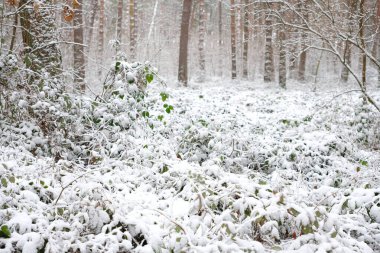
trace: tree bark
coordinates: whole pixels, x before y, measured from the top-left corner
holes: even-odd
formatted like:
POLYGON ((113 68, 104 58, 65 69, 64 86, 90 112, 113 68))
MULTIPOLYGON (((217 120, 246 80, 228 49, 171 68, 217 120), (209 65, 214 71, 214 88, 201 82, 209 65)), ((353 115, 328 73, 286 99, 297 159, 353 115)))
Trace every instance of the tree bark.
MULTIPOLYGON (((351 66, 351 51, 352 51, 350 43, 346 41, 345 46, 344 53, 344 57, 345 61, 348 66, 351 66)), ((349 75, 349 71, 348 67, 344 65, 341 74, 341 79, 344 83, 348 82, 349 75)))
POLYGON ((219 74, 222 78, 223 74, 223 34, 223 26, 222 11, 223 13, 222 4, 222 0, 219 0, 218 7, 218 41, 219 53, 218 57, 219 63, 219 74))
POLYGON ((46 75, 47 73, 52 80, 51 84, 55 84, 61 88, 60 78, 55 78, 62 73, 62 59, 60 51, 57 44, 58 38, 53 9, 51 0, 47 0, 36 10, 33 5, 33 1, 21 0, 18 5, 23 7, 20 13, 20 21, 22 29, 22 34, 24 49, 24 62, 27 68, 31 70, 30 79, 32 83, 37 83, 41 89, 46 75))
MULTIPOLYGON (((99 5, 99 25, 98 44, 98 64, 101 64, 103 60, 104 52, 104 25, 105 21, 104 10, 104 0, 100 0, 99 5)), ((103 75, 102 74, 102 68, 100 65, 98 71, 99 76, 103 75)))
POLYGON ((74 52, 74 83, 76 84, 75 89, 80 92, 84 93, 86 88, 85 81, 85 66, 84 43, 84 39, 83 16, 83 5, 81 2, 78 7, 75 11, 74 22, 74 30, 73 34, 74 38, 74 48, 73 46, 74 52))
MULTIPOLYGON (((301 36, 301 52, 299 61, 298 78, 299 81, 305 81, 305 76, 307 60, 307 49, 306 45, 307 35, 305 31, 302 31, 301 36)), ((301 8, 300 12, 301 12, 303 18, 308 22, 308 15, 306 9, 307 7, 305 1, 303 1, 305 0, 301 1, 301 8)))
POLYGON ((206 69, 205 56, 205 47, 206 27, 206 17, 205 0, 199 0, 199 41, 198 45, 199 55, 199 61, 200 73, 199 80, 200 82, 204 82, 206 73, 205 74, 206 69))
MULTIPOLYGON (((380 62, 380 41, 379 43, 380 37, 380 30, 379 32, 380 26, 380 0, 377 0, 377 4, 376 2, 377 7, 377 11, 376 20, 378 32, 377 33, 377 61, 380 62)), ((380 69, 378 66, 377 71, 377 85, 380 89, 380 69)))
POLYGON ((265 37, 265 50, 264 71, 264 82, 275 82, 274 69, 273 51, 272 38, 273 34, 272 19, 270 15, 267 15, 265 22, 265 30, 266 28, 265 37))
POLYGON ((93 8, 92 9, 89 23, 88 34, 87 47, 86 51, 87 57, 88 58, 90 51, 90 47, 91 49, 93 35, 95 20, 96 15, 98 8, 98 0, 92 0, 92 4, 93 8))
POLYGON ((129 8, 130 24, 130 61, 134 61, 136 60, 137 32, 136 13, 137 7, 136 9, 136 4, 137 4, 135 0, 130 0, 129 8))
POLYGON ((244 0, 244 23, 243 28, 244 26, 243 43, 243 79, 248 79, 248 51, 249 43, 248 45, 249 39, 249 0, 244 0))
POLYGON ((231 21, 230 25, 231 35, 231 62, 232 66, 231 71, 231 75, 232 79, 236 79, 237 77, 237 70, 236 57, 237 59, 236 50, 236 24, 235 5, 235 0, 231 0, 230 5, 231 3, 230 11, 231 21))
POLYGON ((191 12, 192 4, 192 0, 183 0, 182 20, 181 21, 180 43, 179 56, 179 60, 178 79, 179 83, 185 86, 189 85, 188 84, 188 54, 189 32, 189 28, 191 12))
POLYGON ((119 43, 121 44, 122 42, 122 30, 123 12, 123 0, 118 0, 118 4, 117 19, 117 26, 116 37, 119 43))
MULTIPOLYGON (((364 10, 365 0, 360 0, 359 11, 360 15, 359 24, 360 31, 359 29, 360 43, 361 45, 364 50, 366 49, 366 45, 364 35, 365 37, 365 21, 364 10)), ((366 78, 367 64, 367 57, 365 53, 363 53, 361 54, 362 74, 362 81, 364 88, 364 90, 366 90, 367 82, 366 78)))
POLYGON ((286 88, 287 76, 287 68, 286 55, 285 38, 286 40, 284 29, 283 31, 284 27, 283 29, 279 31, 280 53, 279 51, 279 84, 281 88, 286 88))

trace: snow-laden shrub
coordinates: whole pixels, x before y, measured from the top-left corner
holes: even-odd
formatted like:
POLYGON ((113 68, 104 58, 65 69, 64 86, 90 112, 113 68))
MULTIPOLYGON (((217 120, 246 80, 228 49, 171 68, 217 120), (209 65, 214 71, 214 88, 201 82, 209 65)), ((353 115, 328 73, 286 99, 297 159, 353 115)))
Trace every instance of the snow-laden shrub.
MULTIPOLYGON (((102 94, 96 98, 61 92, 46 85, 40 90, 25 96, 26 91, 14 91, 10 97, 10 101, 15 107, 17 117, 13 121, 8 118, 0 123, 4 144, 13 142, 12 135, 17 135, 19 143, 24 143, 27 149, 36 155, 43 156, 52 156, 57 160, 61 159, 74 160, 82 159, 86 163, 97 163, 102 156, 113 157, 118 157, 126 155, 122 152, 131 148, 128 143, 132 143, 134 138, 145 134, 147 130, 162 122, 164 114, 171 113, 173 107, 165 103, 162 107, 162 114, 154 115, 150 111, 152 104, 148 98, 147 86, 155 77, 155 70, 148 64, 120 62, 114 63, 107 77, 102 94)), ((169 95, 164 92, 156 96, 161 98, 155 103, 163 103, 167 100, 169 95)))

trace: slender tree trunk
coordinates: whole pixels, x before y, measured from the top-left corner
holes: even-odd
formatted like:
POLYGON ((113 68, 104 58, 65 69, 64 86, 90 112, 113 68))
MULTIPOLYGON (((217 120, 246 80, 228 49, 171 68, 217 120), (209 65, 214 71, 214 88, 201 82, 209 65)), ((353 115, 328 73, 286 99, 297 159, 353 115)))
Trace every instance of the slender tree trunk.
POLYGON ((75 89, 84 94, 86 88, 85 81, 85 66, 84 43, 84 39, 83 16, 83 6, 81 2, 75 11, 74 22, 74 49, 74 77, 75 89))
MULTIPOLYGON (((307 35, 303 30, 301 33, 301 52, 299 61, 298 78, 299 81, 305 81, 305 76, 307 60, 307 49, 306 45, 307 35)), ((300 10, 302 14, 303 18, 305 18, 307 22, 308 20, 308 15, 306 12, 306 8, 307 8, 305 0, 302 0, 301 3, 301 7, 302 9, 300 10)))
POLYGON ((136 56, 137 36, 136 37, 137 32, 136 13, 136 1, 134 0, 130 0, 129 8, 130 24, 130 61, 134 61, 136 60, 136 56))
POLYGON ((191 12, 192 4, 192 0, 183 0, 182 20, 181 23, 180 41, 179 58, 178 80, 180 84, 182 84, 185 86, 189 85, 188 84, 188 54, 189 32, 189 27, 191 12))
MULTIPOLYGON (((155 28, 155 22, 158 10, 159 0, 156 0, 155 3, 153 12, 152 17, 151 23, 150 23, 148 35, 147 39, 146 52, 146 59, 148 59, 151 57, 150 54, 150 47, 151 37, 155 28)), ((153 39, 153 43, 155 46, 156 41, 157 40, 153 39)))
POLYGON ((12 35, 9 51, 12 52, 14 48, 16 39, 16 35, 18 22, 18 12, 16 12, 14 16, 14 22, 12 30, 12 35))
POLYGON ((265 22, 265 27, 266 31, 265 36, 265 48, 264 77, 264 82, 275 82, 274 69, 273 51, 272 38, 273 34, 272 19, 270 15, 267 15, 265 22))
POLYGON ((205 0, 199 0, 199 45, 198 43, 199 57, 200 73, 199 80, 200 82, 204 82, 206 73, 205 74, 206 69, 205 58, 205 47, 206 27, 206 17, 205 0))
MULTIPOLYGON (((103 60, 104 52, 104 25, 105 21, 104 10, 104 0, 100 0, 99 5, 100 3, 99 10, 99 26, 98 45, 98 64, 101 64, 103 60)), ((102 68, 100 65, 98 72, 99 76, 103 75, 102 74, 102 68)))
MULTIPOLYGON (((377 38, 376 43, 377 59, 379 63, 380 61, 380 30, 379 32, 380 26, 380 0, 377 0, 377 9, 376 22, 378 31, 376 37, 377 38)), ((379 67, 377 68, 378 72, 378 86, 380 89, 380 69, 379 67)))
POLYGON ((287 76, 287 69, 286 54, 285 39, 286 41, 284 29, 284 26, 279 32, 280 51, 279 54, 279 84, 281 88, 286 88, 287 76))
POLYGON ((231 0, 231 5, 230 9, 231 21, 230 25, 231 33, 231 59, 232 67, 231 71, 232 79, 236 79, 237 77, 237 72, 236 57, 237 59, 236 50, 236 25, 235 6, 235 0, 231 0))
POLYGON ((344 58, 346 63, 347 64, 343 66, 341 74, 341 80, 346 83, 348 81, 349 75, 349 70, 347 66, 351 66, 351 54, 352 48, 349 42, 347 41, 346 40, 344 52, 344 58))
MULTIPOLYGON (((380 63, 380 43, 378 43, 377 54, 377 58, 380 63)), ((376 68, 378 69, 378 86, 380 89, 380 68, 376 68)), ((380 33, 378 33, 377 38, 378 36, 378 40, 380 40, 380 33)), ((380 12, 380 7, 379 9, 379 14, 380 12)), ((379 16, 380 18, 380 13, 379 16)))
MULTIPOLYGON (((352 46, 350 42, 346 41, 345 43, 344 50, 344 54, 343 56, 346 64, 343 64, 343 66, 341 74, 341 80, 346 83, 348 81, 349 75, 349 67, 351 67, 352 59, 352 46)), ((348 12, 347 17, 349 21, 347 25, 348 26, 347 28, 349 31, 350 36, 352 36, 352 30, 350 26, 354 21, 354 17, 356 9, 356 0, 348 0, 347 2, 348 8, 348 12)))
POLYGON ((222 11, 223 13, 222 4, 222 0, 219 0, 218 7, 218 39, 219 55, 218 60, 219 58, 219 74, 222 78, 223 74, 223 26, 222 11))
POLYGON ((244 79, 248 79, 248 49, 249 43, 248 45, 249 39, 249 0, 244 0, 244 25, 243 44, 243 77, 244 79))
POLYGON ((122 30, 123 12, 123 0, 118 0, 118 4, 117 19, 117 28, 116 35, 117 39, 120 44, 122 43, 122 30))
MULTIPOLYGON (((360 29, 359 31, 360 39, 360 43, 363 49, 365 50, 366 46, 364 37, 365 35, 365 26, 364 22, 365 22, 364 10, 365 0, 360 0, 360 8, 359 12, 360 14, 359 25, 360 29)), ((361 54, 362 72, 362 81, 364 88, 364 90, 366 90, 367 82, 366 78, 367 64, 367 58, 365 53, 363 53, 361 54)))
POLYGON ((92 5, 93 7, 91 13, 88 30, 88 38, 86 51, 87 57, 88 58, 90 51, 90 50, 92 43, 93 34, 95 22, 95 19, 98 8, 98 0, 92 0, 92 5))

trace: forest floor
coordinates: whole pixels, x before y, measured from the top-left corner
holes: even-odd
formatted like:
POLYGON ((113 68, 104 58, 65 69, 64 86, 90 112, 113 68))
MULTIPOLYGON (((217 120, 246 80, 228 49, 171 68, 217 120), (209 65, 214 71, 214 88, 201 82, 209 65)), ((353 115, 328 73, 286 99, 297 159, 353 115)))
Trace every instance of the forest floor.
MULTIPOLYGON (((308 252, 380 252, 380 115, 369 105, 365 105, 357 92, 344 93, 336 90, 325 92, 311 92, 307 86, 301 87, 294 84, 287 90, 267 87, 270 85, 242 83, 223 84, 211 82, 191 88, 165 88, 175 112, 163 118, 165 123, 146 132, 124 137, 134 144, 119 157, 103 157, 89 167, 62 160, 56 164, 52 158, 36 157, 20 145, 0 145, 0 226, 0 252, 18 251, 33 252, 43 249, 47 252, 308 252)), ((370 88, 371 93, 380 102, 380 89, 370 88)), ((0 136, 8 136, 5 130, 0 128, 0 136)), ((152 112, 161 110, 158 104, 152 112)), ((158 93, 154 88, 151 93, 158 93)))

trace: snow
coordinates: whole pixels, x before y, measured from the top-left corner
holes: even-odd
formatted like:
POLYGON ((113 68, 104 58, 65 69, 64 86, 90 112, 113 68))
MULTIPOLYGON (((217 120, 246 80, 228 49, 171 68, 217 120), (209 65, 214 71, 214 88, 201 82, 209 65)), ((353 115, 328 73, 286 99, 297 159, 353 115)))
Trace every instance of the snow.
MULTIPOLYGON (((25 123, 16 126, 0 121, 0 174, 7 184, 0 183, 0 224, 9 226, 11 238, 0 238, 0 252, 18 251, 35 252, 43 248, 48 252, 126 252, 291 252, 380 252, 380 190, 378 138, 376 131, 380 124, 378 114, 368 106, 363 105, 358 94, 347 94, 331 101, 334 92, 313 93, 302 87, 293 87, 283 90, 257 83, 220 83, 210 82, 194 88, 165 87, 165 92, 171 95, 167 103, 173 105, 175 111, 165 115, 162 121, 154 119, 162 113, 163 103, 158 95, 164 88, 148 87, 149 118, 136 117, 138 102, 132 98, 112 100, 110 108, 98 106, 91 116, 101 118, 101 130, 87 132, 86 142, 92 142, 94 134, 97 138, 87 164, 66 160, 55 162, 52 157, 30 153, 35 149, 40 149, 42 155, 47 141, 36 125, 25 123), (107 125, 107 120, 117 117, 120 126, 107 125), (123 112, 127 105, 132 107, 131 111, 123 112), (137 126, 129 127, 134 121, 137 126), (151 121, 154 127, 147 127, 151 121)), ((42 101, 33 105, 36 110, 47 110, 52 106, 42 101)), ((74 147, 72 156, 86 151, 85 144, 74 147)), ((90 101, 81 110, 92 110, 90 101)), ((127 79, 131 81, 136 77, 128 72, 127 79)), ((375 97, 380 99, 380 91, 374 91, 375 97)), ((19 104, 26 106, 25 101, 19 99, 19 104)))

